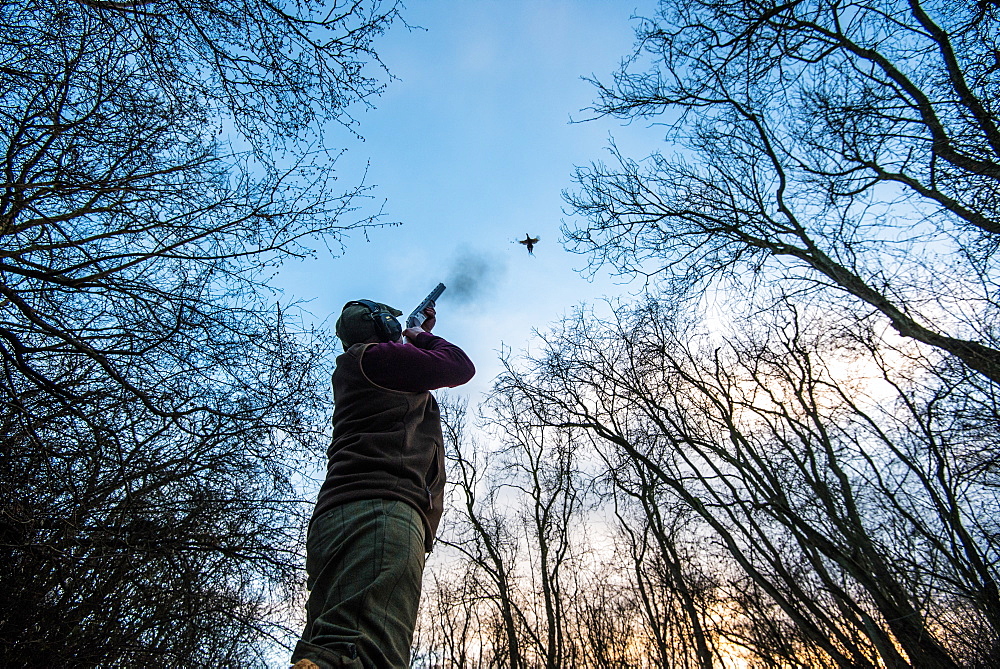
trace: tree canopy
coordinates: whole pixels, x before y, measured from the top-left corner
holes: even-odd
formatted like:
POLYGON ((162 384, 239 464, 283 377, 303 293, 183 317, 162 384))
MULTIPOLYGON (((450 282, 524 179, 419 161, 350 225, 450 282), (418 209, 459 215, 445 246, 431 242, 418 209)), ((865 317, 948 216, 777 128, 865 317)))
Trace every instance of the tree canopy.
POLYGON ((326 336, 303 325, 293 305, 279 305, 266 282, 281 260, 339 247, 345 230, 379 224, 378 215, 360 211, 367 185, 337 185, 331 127, 356 132, 351 109, 373 102, 387 77, 373 43, 399 15, 397 2, 215 2, 59 0, 0 5, 0 140, 3 175, 0 202, 0 399, 4 406, 0 514, 5 565, 2 658, 9 665, 109 666, 126 660, 158 666, 260 665, 262 651, 288 613, 284 601, 300 560, 298 549, 304 510, 292 495, 291 478, 304 455, 321 449, 327 407, 324 366, 331 344, 326 336))
POLYGON ((574 249, 625 273, 668 274, 675 288, 688 289, 728 273, 800 280, 798 290, 818 289, 847 296, 885 318, 898 333, 947 352, 995 382, 1000 380, 1000 355, 997 342, 996 260, 1000 187, 1000 136, 997 124, 997 6, 988 3, 896 1, 860 2, 819 1, 775 2, 709 0, 661 4, 661 16, 640 26, 639 48, 610 84, 599 84, 598 112, 628 119, 663 119, 676 154, 655 153, 641 162, 613 151, 615 162, 580 168, 570 202, 581 223, 566 230, 574 249))
POLYGON ((1000 547, 997 520, 1000 348, 998 317, 1000 11, 995 3, 924 0, 662 0, 656 16, 638 20, 637 47, 609 81, 596 80, 595 113, 663 129, 665 144, 637 158, 611 145, 609 160, 578 168, 564 232, 570 249, 586 256, 590 269, 645 280, 642 298, 584 307, 539 336, 529 355, 510 357, 486 404, 491 445, 451 432, 458 508, 449 537, 465 569, 440 569, 432 591, 434 618, 422 627, 422 654, 450 666, 585 667, 990 667, 1000 659, 1000 547))

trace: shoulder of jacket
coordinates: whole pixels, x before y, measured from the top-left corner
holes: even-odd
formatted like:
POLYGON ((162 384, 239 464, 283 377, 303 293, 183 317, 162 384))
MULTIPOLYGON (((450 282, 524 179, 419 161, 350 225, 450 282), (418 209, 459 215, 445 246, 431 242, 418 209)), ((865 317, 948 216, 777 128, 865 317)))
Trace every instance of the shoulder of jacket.
POLYGON ((360 358, 365 351, 370 347, 375 345, 374 343, 368 342, 366 343, 359 343, 355 344, 348 348, 345 352, 356 358, 360 358))

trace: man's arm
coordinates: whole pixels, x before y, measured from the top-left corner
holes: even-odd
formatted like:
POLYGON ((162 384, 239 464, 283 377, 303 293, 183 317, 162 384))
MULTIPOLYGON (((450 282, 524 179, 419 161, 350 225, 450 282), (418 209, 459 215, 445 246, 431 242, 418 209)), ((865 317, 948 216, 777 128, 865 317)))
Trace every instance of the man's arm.
POLYGON ((415 332, 408 329, 409 344, 391 342, 373 345, 364 352, 361 364, 364 372, 372 382, 389 389, 411 392, 419 392, 461 385, 471 380, 475 372, 474 364, 459 347, 426 331, 415 332))

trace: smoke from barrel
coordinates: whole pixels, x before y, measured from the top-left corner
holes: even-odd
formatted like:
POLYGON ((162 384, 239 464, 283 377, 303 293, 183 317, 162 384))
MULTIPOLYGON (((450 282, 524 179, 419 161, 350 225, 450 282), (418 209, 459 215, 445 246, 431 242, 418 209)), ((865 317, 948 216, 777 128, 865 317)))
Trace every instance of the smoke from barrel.
POLYGON ((458 304, 468 304, 489 296, 490 292, 498 285, 506 267, 502 262, 486 253, 465 249, 458 253, 451 267, 449 275, 445 282, 448 287, 448 301, 458 304))

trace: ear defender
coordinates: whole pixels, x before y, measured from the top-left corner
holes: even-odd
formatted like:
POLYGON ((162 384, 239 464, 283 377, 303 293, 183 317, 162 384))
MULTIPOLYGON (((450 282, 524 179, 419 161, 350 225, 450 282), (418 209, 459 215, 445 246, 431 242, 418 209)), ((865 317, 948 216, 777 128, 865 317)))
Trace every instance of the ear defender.
POLYGON ((369 309, 370 313, 368 317, 373 321, 375 329, 375 333, 381 342, 391 342, 396 341, 400 338, 402 331, 402 327, 400 323, 393 315, 371 300, 355 300, 357 301, 348 302, 345 307, 355 304, 363 306, 369 309))

